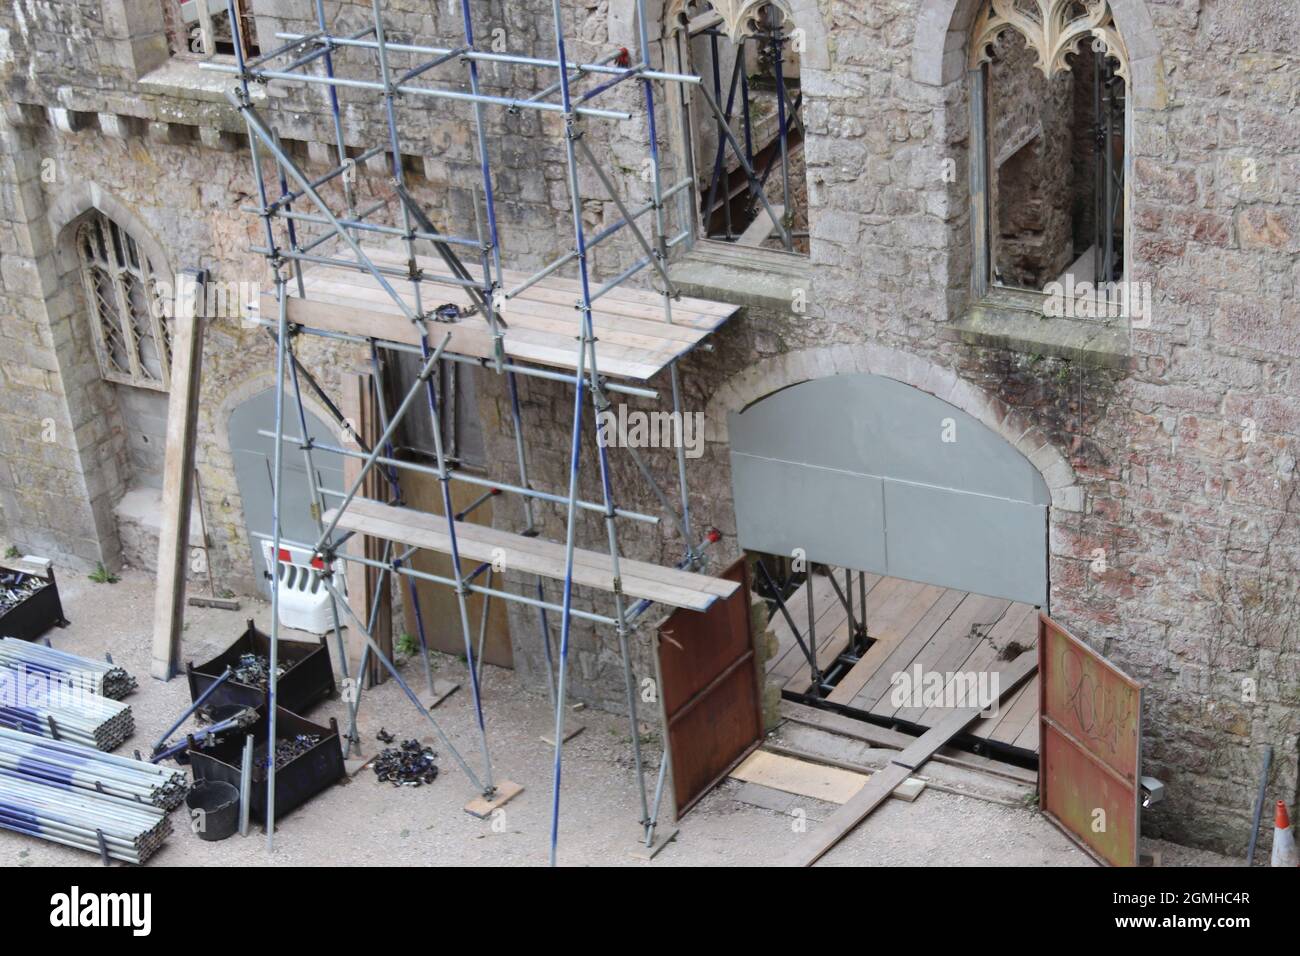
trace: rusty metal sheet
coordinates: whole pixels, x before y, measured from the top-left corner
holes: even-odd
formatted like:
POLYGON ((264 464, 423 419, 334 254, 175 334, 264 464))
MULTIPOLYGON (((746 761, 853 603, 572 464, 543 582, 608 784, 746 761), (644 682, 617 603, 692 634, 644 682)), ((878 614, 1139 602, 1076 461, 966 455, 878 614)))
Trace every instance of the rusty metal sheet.
POLYGON ((666 732, 676 814, 679 818, 759 744, 762 736, 761 698, 750 624, 750 597, 746 562, 742 557, 718 577, 743 583, 729 598, 717 600, 707 612, 678 609, 658 629, 656 651, 662 718, 666 732))
POLYGON ((1051 820, 1099 860, 1115 865, 1137 865, 1139 832, 1142 687, 1042 613, 1039 618, 1040 767, 1039 772, 1040 807, 1051 820))

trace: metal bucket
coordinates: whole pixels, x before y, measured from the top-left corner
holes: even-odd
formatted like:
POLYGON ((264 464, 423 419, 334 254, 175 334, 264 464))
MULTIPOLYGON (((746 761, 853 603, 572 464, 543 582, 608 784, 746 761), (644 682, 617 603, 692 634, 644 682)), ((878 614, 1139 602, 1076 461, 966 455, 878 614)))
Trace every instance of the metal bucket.
POLYGON ((198 836, 204 841, 218 841, 226 839, 235 833, 238 827, 239 811, 239 791, 232 785, 223 781, 205 780, 197 782, 187 795, 185 801, 198 836))

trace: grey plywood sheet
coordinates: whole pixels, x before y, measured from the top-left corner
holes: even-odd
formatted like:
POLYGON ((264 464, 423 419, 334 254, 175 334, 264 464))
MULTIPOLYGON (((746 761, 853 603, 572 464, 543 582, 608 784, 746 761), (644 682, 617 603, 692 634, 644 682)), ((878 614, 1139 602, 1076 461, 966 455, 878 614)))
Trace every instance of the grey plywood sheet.
POLYGON ((732 469, 739 541, 742 547, 766 553, 789 555, 798 547, 813 561, 863 570, 883 572, 885 568, 883 500, 879 478, 742 454, 732 450, 732 469))
POLYGON ((884 489, 889 574, 907 579, 932 581, 965 591, 1002 597, 1037 606, 1045 606, 1047 557, 1046 509, 1042 506, 899 482, 887 482, 884 489))
POLYGON ((808 381, 782 390, 729 417, 729 439, 733 450, 761 457, 805 463, 845 471, 1047 505, 1050 501, 1049 489, 1033 465, 1007 441, 967 413, 923 391, 886 377, 870 375, 842 375, 808 381))
POLYGON ((1044 480, 1032 464, 1002 437, 966 413, 921 390, 881 376, 847 375, 809 381, 784 389, 731 416, 729 430, 739 544, 749 550, 788 555, 801 548, 810 561, 868 571, 1038 605, 1047 603, 1046 520, 1050 496, 1044 480))

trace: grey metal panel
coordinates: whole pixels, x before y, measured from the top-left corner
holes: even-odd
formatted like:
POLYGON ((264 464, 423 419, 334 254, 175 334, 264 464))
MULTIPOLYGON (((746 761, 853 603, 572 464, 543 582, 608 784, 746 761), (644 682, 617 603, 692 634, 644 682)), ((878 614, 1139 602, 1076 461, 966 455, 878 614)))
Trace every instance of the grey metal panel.
POLYGON ((871 375, 849 375, 810 380, 782 390, 729 417, 729 435, 733 450, 773 459, 802 462, 846 471, 968 491, 1046 505, 1051 496, 1039 472, 1002 437, 965 412, 925 392, 892 379, 871 375), (951 420, 953 442, 943 442, 946 421, 951 420))
POLYGON ((1047 560, 1046 512, 1045 506, 977 496, 949 490, 899 482, 884 483, 888 569, 890 575, 1042 606, 1046 606, 1047 560))
POLYGON ((768 553, 790 555, 795 548, 801 548, 810 561, 883 573, 886 565, 881 483, 877 478, 746 455, 732 451, 732 470, 735 493, 738 537, 742 548, 768 553))
POLYGON ((1051 497, 1041 475, 1009 442, 965 412, 911 386, 880 376, 850 375, 808 381, 782 390, 729 417, 729 428, 738 537, 741 548, 783 555, 802 547, 810 560, 1044 605, 1047 591, 1046 516, 1051 497), (944 442, 945 425, 956 440, 944 442))
MULTIPOLYGON (((260 430, 274 429, 275 392, 272 388, 239 405, 232 414, 229 425, 229 437, 256 581, 263 592, 269 597, 269 585, 260 540, 252 537, 253 532, 268 534, 272 531, 272 478, 274 439, 256 434, 260 430)), ((286 445, 283 459, 285 496, 282 508, 282 535, 291 540, 314 543, 318 534, 316 523, 310 512, 311 499, 303 455, 295 446, 286 445)), ((343 456, 316 448, 312 451, 320 487, 332 490, 343 490, 343 456)), ((307 412, 309 432, 313 437, 333 443, 339 436, 316 416, 307 412)), ((296 408, 290 397, 285 404, 285 433, 295 436, 300 431, 296 408)))

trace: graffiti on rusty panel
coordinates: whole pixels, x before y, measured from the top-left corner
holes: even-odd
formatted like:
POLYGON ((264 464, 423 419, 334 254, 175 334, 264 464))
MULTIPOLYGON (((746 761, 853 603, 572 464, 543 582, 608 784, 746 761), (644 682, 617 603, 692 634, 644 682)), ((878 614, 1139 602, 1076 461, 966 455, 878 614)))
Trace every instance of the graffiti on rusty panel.
POLYGON ((1139 691, 1136 685, 1086 646, 1072 639, 1054 625, 1046 628, 1042 637, 1046 643, 1045 672, 1039 677, 1047 683, 1044 689, 1044 714, 1050 717, 1083 748, 1127 778, 1134 773, 1138 761, 1139 691))
POLYGON ((1066 689, 1066 702, 1076 721, 1075 728, 1076 734, 1092 744, 1097 750, 1116 755, 1127 741, 1134 724, 1135 695, 1128 685, 1098 681, 1086 665, 1089 661, 1074 647, 1065 644, 1061 648, 1061 671, 1066 689))

